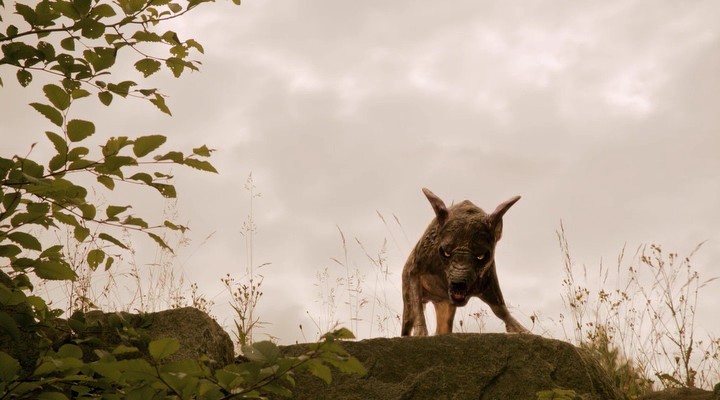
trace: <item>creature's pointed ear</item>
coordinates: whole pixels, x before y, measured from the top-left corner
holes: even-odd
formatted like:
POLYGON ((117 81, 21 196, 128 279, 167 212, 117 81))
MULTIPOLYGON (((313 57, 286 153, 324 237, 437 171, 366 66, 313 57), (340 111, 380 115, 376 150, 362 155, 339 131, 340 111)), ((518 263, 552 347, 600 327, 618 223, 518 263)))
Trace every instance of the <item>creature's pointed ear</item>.
POLYGON ((440 226, 444 225, 448 218, 448 211, 443 201, 437 196, 427 188, 423 188, 422 190, 425 195, 426 196, 435 212, 438 222, 440 226))
POLYGON ((494 233, 495 239, 496 241, 501 239, 502 233, 502 218, 509 208, 518 201, 522 197, 518 196, 515 196, 497 206, 495 210, 492 214, 488 215, 487 219, 494 233))

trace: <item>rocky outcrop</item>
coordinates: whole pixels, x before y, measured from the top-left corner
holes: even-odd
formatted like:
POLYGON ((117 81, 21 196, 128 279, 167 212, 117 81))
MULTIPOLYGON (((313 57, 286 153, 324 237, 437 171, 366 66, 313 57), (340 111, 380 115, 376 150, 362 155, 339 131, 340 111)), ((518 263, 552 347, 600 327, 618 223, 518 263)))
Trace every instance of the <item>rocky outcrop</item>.
POLYGON ((673 388, 651 393, 638 398, 638 400, 720 400, 720 384, 717 384, 715 393, 696 388, 673 388))
MULTIPOLYGON (((101 349, 111 351, 121 344, 141 348, 141 343, 163 338, 178 338, 180 349, 165 360, 176 361, 186 359, 197 359, 201 356, 206 356, 211 360, 214 367, 220 367, 234 362, 234 350, 232 341, 229 336, 216 321, 200 310, 190 307, 143 314, 133 314, 124 312, 108 313, 93 311, 83 315, 76 314, 70 320, 56 319, 46 326, 35 324, 29 309, 25 303, 14 306, 3 306, 0 311, 20 321, 22 316, 29 321, 23 328, 12 334, 0 329, 0 349, 19 361, 24 375, 34 371, 41 346, 41 341, 50 339, 52 347, 56 349, 75 338, 82 349, 84 361, 92 361, 97 358, 94 349, 101 349), (41 328, 46 335, 36 335, 41 328)), ((149 355, 139 352, 127 351, 117 356, 123 358, 143 356, 149 359, 149 355)))
POLYGON ((217 322, 205 313, 193 307, 186 307, 145 314, 115 313, 105 313, 98 311, 89 312, 84 316, 88 327, 87 335, 98 338, 104 348, 111 349, 123 342, 122 327, 131 327, 141 335, 147 335, 149 341, 164 338, 176 338, 180 344, 179 350, 167 358, 167 361, 177 361, 187 359, 198 359, 202 354, 214 361, 216 366, 223 366, 233 362, 234 358, 234 350, 232 341, 229 336, 217 322))
MULTIPOLYGON (((333 374, 333 381, 330 385, 308 376, 298 376, 293 393, 296 399, 326 399, 357 400, 388 399, 439 400, 492 399, 537 400, 537 392, 556 388, 571 389, 586 399, 606 400, 623 399, 622 395, 616 392, 607 376, 587 352, 565 342, 528 334, 452 334, 443 336, 421 337, 383 338, 343 343, 344 348, 363 363, 369 372, 364 378, 353 375, 333 374)), ((288 354, 299 354, 303 346, 289 346, 284 349, 288 354)))

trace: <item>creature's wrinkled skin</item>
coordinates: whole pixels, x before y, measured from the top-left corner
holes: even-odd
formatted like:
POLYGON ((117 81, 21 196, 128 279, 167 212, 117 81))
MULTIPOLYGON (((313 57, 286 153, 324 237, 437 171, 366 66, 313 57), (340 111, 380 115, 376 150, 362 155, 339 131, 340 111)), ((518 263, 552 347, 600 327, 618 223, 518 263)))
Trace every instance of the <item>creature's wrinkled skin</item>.
POLYGON ((436 334, 452 333, 454 316, 457 308, 466 305, 470 297, 476 296, 489 305, 494 314, 504 322, 508 332, 528 332, 508 311, 499 286, 494 259, 495 247, 502 235, 502 216, 520 197, 516 196, 499 205, 492 214, 487 214, 468 200, 447 208, 442 200, 425 187, 423 191, 435 211, 436 217, 431 223, 409 256, 402 273, 403 309, 402 336, 424 336, 428 334, 424 313, 424 303, 433 302, 437 319, 436 334))

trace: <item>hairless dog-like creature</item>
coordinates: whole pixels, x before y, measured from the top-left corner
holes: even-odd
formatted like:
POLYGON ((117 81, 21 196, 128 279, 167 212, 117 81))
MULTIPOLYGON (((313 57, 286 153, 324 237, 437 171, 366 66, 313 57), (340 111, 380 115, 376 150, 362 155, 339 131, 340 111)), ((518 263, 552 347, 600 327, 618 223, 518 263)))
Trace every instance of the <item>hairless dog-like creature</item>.
POLYGON ((495 246, 501 237, 503 215, 521 196, 516 196, 499 205, 490 215, 467 200, 447 208, 442 200, 429 190, 424 188, 423 192, 428 199, 436 215, 409 256, 402 273, 403 313, 401 336, 417 335, 422 337, 428 334, 424 313, 424 303, 433 302, 437 319, 436 334, 444 334, 452 332, 454 316, 457 308, 466 305, 470 297, 476 296, 489 305, 494 314, 504 322, 508 332, 528 332, 508 311, 499 286, 494 257, 495 246))

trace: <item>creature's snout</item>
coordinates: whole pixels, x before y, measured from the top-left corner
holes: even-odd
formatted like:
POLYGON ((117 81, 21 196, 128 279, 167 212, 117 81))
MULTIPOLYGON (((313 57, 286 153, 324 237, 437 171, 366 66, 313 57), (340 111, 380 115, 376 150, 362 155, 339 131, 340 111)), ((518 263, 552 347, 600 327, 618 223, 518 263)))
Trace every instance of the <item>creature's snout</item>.
POLYGON ((468 284, 464 281, 458 281, 454 282, 450 282, 449 287, 448 293, 451 300, 455 305, 463 305, 467 302, 468 284))

